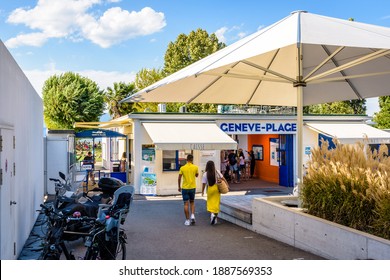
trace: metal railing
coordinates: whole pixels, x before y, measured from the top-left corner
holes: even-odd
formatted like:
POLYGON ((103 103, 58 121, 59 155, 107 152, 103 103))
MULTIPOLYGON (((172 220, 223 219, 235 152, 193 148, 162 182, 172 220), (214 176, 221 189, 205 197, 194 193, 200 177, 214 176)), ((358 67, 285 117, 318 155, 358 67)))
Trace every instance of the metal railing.
POLYGON ((268 114, 291 115, 295 115, 296 113, 296 107, 282 106, 272 106, 264 105, 258 106, 236 105, 218 105, 218 113, 229 114, 268 114))

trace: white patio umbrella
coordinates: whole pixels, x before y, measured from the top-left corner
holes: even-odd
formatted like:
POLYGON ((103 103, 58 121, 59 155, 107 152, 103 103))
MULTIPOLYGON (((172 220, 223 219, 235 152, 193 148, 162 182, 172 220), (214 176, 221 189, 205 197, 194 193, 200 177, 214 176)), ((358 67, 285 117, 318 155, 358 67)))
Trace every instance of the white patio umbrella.
POLYGON ((122 101, 123 102, 164 102, 266 105, 297 106, 297 167, 298 177, 302 183, 302 149, 303 106, 328 102, 383 96, 390 95, 390 28, 372 25, 313 14, 298 10, 285 18, 185 68, 163 79, 122 101))

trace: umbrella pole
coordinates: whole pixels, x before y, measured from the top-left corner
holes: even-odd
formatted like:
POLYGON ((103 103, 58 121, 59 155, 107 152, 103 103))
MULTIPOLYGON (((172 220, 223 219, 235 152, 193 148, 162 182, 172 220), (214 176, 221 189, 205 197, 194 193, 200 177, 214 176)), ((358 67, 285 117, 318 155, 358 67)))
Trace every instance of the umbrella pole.
POLYGON ((303 87, 307 85, 303 80, 303 59, 301 38, 301 34, 300 17, 299 20, 298 30, 299 28, 298 37, 299 35, 297 46, 297 51, 296 55, 297 59, 297 79, 293 86, 297 88, 297 165, 298 163, 297 170, 298 174, 297 175, 297 187, 298 203, 298 207, 301 207, 302 202, 300 198, 300 194, 301 188, 303 184, 303 161, 302 157, 303 145, 303 87))
MULTIPOLYGON (((297 165, 298 163, 297 170, 298 174, 297 175, 297 186, 298 196, 300 195, 300 191, 303 183, 303 161, 302 157, 303 147, 303 86, 301 85, 297 87, 297 165)), ((300 201, 300 199, 297 200, 300 201)))

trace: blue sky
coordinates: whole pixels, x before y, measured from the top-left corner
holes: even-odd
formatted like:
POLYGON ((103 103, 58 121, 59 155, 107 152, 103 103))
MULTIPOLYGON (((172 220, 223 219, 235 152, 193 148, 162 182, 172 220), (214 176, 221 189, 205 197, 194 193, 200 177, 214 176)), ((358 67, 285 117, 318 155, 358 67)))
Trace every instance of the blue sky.
MULTIPOLYGON (((94 80, 103 89, 118 81, 129 82, 133 81, 135 74, 142 68, 159 68, 163 66, 165 51, 169 42, 175 41, 179 34, 202 28, 209 33, 216 33, 219 39, 228 45, 247 35, 248 35, 285 17, 295 10, 305 10, 312 13, 344 19, 352 18, 360 22, 390 27, 390 1, 384 0, 367 2, 363 5, 361 1, 352 0, 330 1, 308 0, 242 1, 214 0, 183 1, 100 0, 0 0, 0 38, 5 44, 38 93, 40 93, 44 81, 52 75, 70 71, 79 73, 94 80)), ((378 110, 377 99, 369 99, 367 103, 369 115, 378 110)))

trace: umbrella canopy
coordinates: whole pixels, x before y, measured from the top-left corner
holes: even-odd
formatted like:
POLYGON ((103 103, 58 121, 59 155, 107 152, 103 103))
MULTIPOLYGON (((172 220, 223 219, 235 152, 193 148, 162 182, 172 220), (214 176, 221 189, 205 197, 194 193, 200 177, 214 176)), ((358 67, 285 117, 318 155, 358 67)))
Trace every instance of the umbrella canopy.
POLYGON ((390 72, 390 28, 327 17, 300 11, 296 12, 274 24, 255 33, 161 80, 124 100, 126 102, 168 102, 263 105, 297 106, 297 85, 305 86, 303 94, 303 105, 309 105, 337 101, 390 95, 390 88, 387 83, 390 72))
POLYGON ((205 58, 194 63, 129 97, 121 102, 172 102, 263 105, 297 106, 298 178, 302 179, 302 140, 303 106, 338 101, 390 95, 389 81, 390 77, 390 28, 339 19, 308 13, 304 11, 297 11, 285 18, 205 58))

